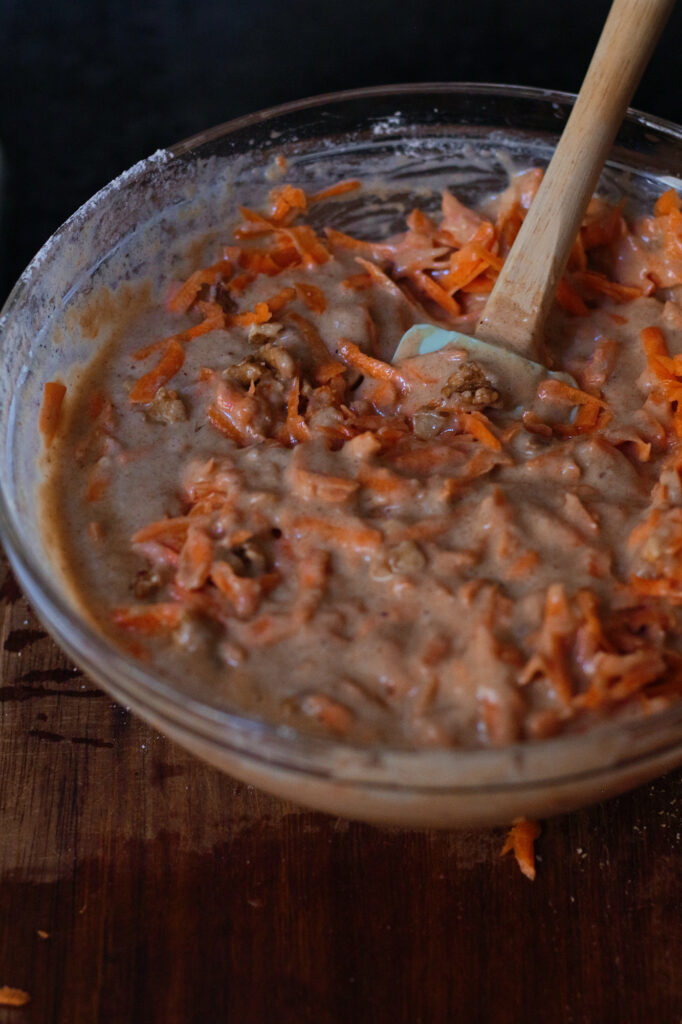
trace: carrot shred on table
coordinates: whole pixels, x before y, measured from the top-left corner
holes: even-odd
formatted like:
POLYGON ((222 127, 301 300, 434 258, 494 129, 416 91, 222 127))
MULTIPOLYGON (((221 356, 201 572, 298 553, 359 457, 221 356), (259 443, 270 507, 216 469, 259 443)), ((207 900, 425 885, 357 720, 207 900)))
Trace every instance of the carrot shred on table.
POLYGON ((49 447, 55 437, 59 427, 64 398, 67 390, 65 385, 57 381, 47 381, 43 389, 43 400, 41 406, 38 423, 39 430, 43 437, 44 444, 49 447))
POLYGON ((536 874, 534 843, 541 833, 541 828, 537 821, 520 818, 515 820, 507 836, 501 851, 501 857, 512 851, 513 852, 520 870, 529 880, 534 881, 536 874))
POLYGON ((13 1007, 22 1007, 29 1003, 31 998, 28 992, 21 989, 5 985, 0 986, 0 1006, 13 1007))

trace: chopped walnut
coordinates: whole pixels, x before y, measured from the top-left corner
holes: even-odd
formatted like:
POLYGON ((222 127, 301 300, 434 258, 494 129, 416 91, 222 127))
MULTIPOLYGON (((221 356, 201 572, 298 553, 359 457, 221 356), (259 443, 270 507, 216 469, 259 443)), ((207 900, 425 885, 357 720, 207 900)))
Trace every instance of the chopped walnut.
POLYGON ((426 559, 423 553, 416 543, 410 540, 406 540, 397 545, 388 555, 387 561, 390 568, 393 572, 417 572, 424 568, 426 564, 426 559))
POLYGON ((226 562, 237 576, 257 577, 267 571, 267 560, 264 554, 253 541, 247 541, 232 548, 220 546, 216 552, 216 557, 220 560, 226 562))
POLYGON ((165 424, 187 421, 188 413, 184 403, 176 391, 160 387, 151 403, 144 409, 145 417, 148 421, 165 424))
POLYGON ((222 372, 222 377, 231 383, 247 388, 253 383, 258 383, 262 377, 270 372, 267 366, 259 360, 254 358, 247 358, 238 363, 234 364, 230 366, 222 372))
POLYGON ((426 440, 441 433, 452 419, 452 408, 450 410, 433 406, 425 406, 415 412, 412 419, 414 432, 417 437, 426 440))
POLYGON ((454 398, 463 404, 480 408, 493 405, 499 402, 500 395, 486 376, 480 365, 475 362, 466 362, 451 374, 441 392, 445 398, 454 398))
POLYGON ((296 372, 296 364, 290 352, 283 346, 270 343, 262 346, 259 352, 259 357, 271 367, 279 378, 287 380, 293 378, 296 372))
POLYGON ((269 343, 263 345, 256 356, 248 357, 224 370, 222 374, 224 379, 234 384, 247 388, 252 384, 256 384, 264 378, 283 380, 289 380, 294 377, 297 369, 296 364, 290 352, 282 346, 269 343))
POLYGON ((252 324, 249 329, 248 336, 248 340, 253 344, 262 344, 275 338, 283 328, 283 324, 273 321, 260 324, 252 324))
POLYGON ((225 313, 232 313, 237 309, 237 305, 223 281, 218 281, 215 286, 210 290, 213 292, 212 299, 222 308, 225 313))
POLYGON ((149 597, 157 593, 165 583, 165 574, 161 567, 157 566, 151 568, 140 570, 137 574, 132 586, 133 593, 136 598, 141 599, 149 597))
POLYGON ((223 661, 230 667, 237 667, 245 661, 248 655, 246 650, 238 644, 228 640, 223 640, 218 647, 218 652, 223 661))
POLYGON ((264 553, 251 541, 247 541, 234 549, 234 553, 241 562, 241 575, 257 576, 265 573, 267 566, 267 562, 264 553))

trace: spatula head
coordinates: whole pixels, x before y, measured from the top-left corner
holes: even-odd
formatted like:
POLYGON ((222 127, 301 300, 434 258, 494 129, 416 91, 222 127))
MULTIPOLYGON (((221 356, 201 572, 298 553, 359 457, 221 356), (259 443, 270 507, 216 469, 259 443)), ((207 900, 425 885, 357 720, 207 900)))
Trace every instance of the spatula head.
POLYGON ((556 378, 576 388, 576 382, 569 374, 550 371, 542 365, 508 350, 462 333, 426 324, 418 324, 409 329, 403 336, 392 358, 394 364, 411 357, 430 355, 451 345, 453 356, 457 351, 462 352, 462 359, 478 364, 491 384, 506 399, 505 404, 512 407, 520 406, 528 408, 533 404, 539 383, 548 378, 556 378))

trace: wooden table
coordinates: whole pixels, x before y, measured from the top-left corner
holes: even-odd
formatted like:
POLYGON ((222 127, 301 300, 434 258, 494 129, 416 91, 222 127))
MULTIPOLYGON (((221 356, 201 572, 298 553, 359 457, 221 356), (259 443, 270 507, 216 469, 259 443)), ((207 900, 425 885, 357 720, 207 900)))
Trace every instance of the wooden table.
POLYGON ((339 1022, 529 1024, 678 1024, 682 1018, 682 880, 682 775, 678 773, 609 803, 545 823, 537 845, 538 878, 530 884, 511 859, 498 856, 505 830, 448 833, 370 827, 313 813, 263 795, 203 765, 120 707, 76 670, 46 635, 1 562, 0 813, 0 983, 24 989, 32 996, 25 1008, 0 1009, 0 1024, 252 1024, 335 1024, 339 1022))

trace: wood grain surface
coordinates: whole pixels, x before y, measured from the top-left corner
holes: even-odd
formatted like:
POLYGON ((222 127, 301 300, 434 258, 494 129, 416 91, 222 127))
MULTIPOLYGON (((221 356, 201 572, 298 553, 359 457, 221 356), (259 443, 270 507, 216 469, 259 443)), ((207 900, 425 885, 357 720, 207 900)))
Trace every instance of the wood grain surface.
POLYGON ((682 881, 682 776, 679 772, 614 801, 545 823, 537 846, 539 875, 533 884, 522 876, 511 858, 499 858, 504 831, 442 832, 376 828, 312 813, 261 794, 200 763, 118 706, 74 668, 48 637, 26 604, 4 562, 0 562, 0 983, 27 990, 32 999, 24 1008, 0 1009, 0 1024, 252 1024, 333 1024, 337 1022, 511 1024, 640 1022, 678 1024, 682 1017, 682 881))

